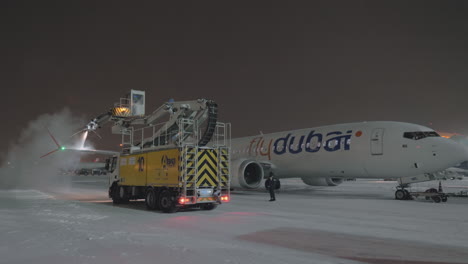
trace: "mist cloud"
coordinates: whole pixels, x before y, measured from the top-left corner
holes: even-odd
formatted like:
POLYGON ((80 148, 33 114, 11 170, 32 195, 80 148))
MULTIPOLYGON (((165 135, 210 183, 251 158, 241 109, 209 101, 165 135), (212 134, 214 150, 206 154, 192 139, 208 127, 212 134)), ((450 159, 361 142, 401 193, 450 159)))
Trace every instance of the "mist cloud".
POLYGON ((66 151, 57 151, 43 158, 39 158, 44 154, 58 148, 47 132, 47 127, 62 146, 75 146, 81 137, 77 136, 72 138, 69 137, 80 128, 84 123, 84 119, 72 115, 71 111, 66 108, 57 113, 40 115, 37 119, 32 121, 23 129, 15 143, 11 145, 7 153, 3 155, 3 162, 0 173, 0 189, 22 189, 33 188, 38 189, 47 188, 57 184, 63 183, 68 178, 60 175, 59 170, 73 168, 77 166, 80 160, 80 154, 66 151))

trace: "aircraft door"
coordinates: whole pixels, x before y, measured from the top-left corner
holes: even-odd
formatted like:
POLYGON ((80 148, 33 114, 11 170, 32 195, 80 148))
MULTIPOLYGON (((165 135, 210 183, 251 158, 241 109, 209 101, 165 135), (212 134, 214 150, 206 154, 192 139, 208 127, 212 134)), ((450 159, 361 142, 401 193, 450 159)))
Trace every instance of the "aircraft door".
POLYGON ((371 154, 374 155, 383 155, 383 141, 384 129, 382 128, 377 128, 373 130, 371 136, 371 154))

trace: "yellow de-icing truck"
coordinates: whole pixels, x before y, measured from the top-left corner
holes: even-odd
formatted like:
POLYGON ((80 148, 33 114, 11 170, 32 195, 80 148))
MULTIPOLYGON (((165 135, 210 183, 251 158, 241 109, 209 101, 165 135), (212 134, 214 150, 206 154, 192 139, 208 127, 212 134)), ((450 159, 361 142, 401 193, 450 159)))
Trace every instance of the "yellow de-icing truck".
POLYGON ((206 147, 187 147, 145 152, 134 154, 115 156, 109 166, 109 170, 114 181, 109 190, 109 195, 115 203, 125 203, 132 199, 144 199, 148 209, 159 209, 165 212, 174 212, 180 208, 196 207, 207 210, 215 209, 218 204, 230 201, 229 184, 229 149, 225 147, 210 148, 206 147))
POLYGON ((192 101, 176 102, 172 100, 166 103, 149 115, 144 115, 144 91, 132 90, 128 97, 123 99, 110 110, 93 119, 84 129, 89 130, 95 130, 103 123, 110 120, 115 122, 112 128, 113 133, 122 135, 121 152, 108 159, 106 165, 109 177, 109 196, 116 204, 129 202, 131 200, 144 199, 148 209, 159 209, 165 212, 174 212, 178 209, 193 207, 209 210, 215 209, 218 204, 230 201, 230 124, 217 121, 217 105, 214 101, 202 99, 192 101), (160 122, 163 117, 169 118, 164 122, 160 122))

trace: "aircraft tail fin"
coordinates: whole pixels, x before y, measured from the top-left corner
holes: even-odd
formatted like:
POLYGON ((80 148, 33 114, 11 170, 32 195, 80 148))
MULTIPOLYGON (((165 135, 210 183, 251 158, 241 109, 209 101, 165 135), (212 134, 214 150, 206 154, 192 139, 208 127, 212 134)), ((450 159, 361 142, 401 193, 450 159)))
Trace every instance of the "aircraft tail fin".
POLYGON ((46 157, 47 156, 61 149, 63 149, 63 147, 61 146, 53 135, 47 127, 46 128, 49 135, 57 146, 57 149, 56 149, 44 154, 45 155, 40 156, 40 158, 46 157))

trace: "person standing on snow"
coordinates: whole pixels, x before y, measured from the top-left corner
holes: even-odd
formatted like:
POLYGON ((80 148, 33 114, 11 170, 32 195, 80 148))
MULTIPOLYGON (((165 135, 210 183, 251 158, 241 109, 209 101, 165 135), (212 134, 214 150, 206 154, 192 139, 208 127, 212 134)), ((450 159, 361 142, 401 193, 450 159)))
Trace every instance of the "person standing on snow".
POLYGON ((268 188, 270 193, 270 202, 276 200, 275 197, 275 188, 277 183, 277 179, 274 178, 273 172, 270 172, 268 180, 269 182, 268 188))

